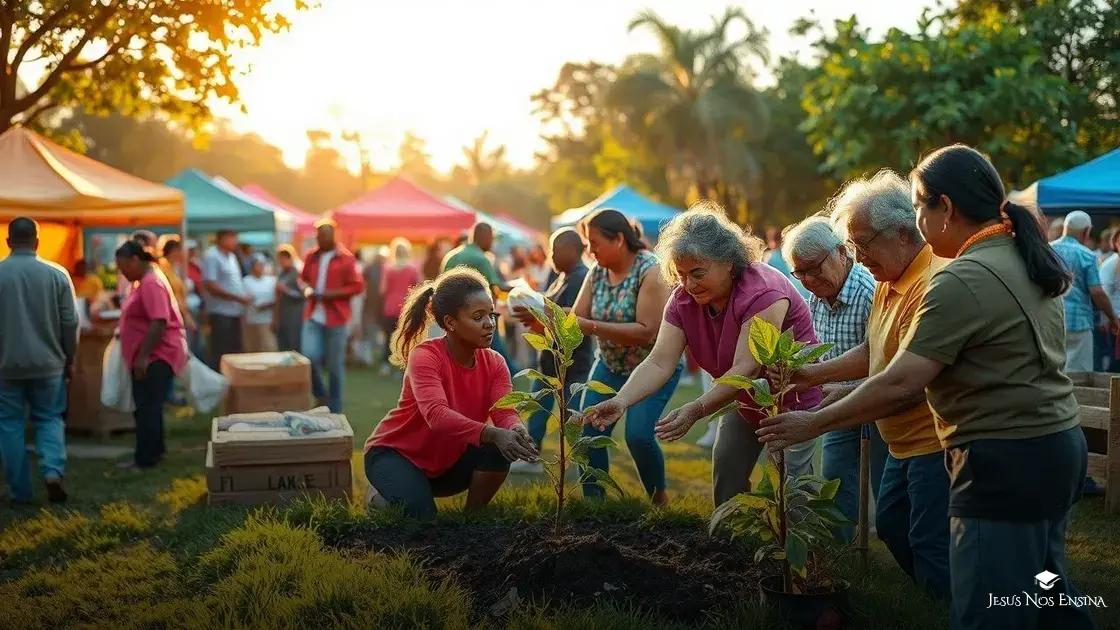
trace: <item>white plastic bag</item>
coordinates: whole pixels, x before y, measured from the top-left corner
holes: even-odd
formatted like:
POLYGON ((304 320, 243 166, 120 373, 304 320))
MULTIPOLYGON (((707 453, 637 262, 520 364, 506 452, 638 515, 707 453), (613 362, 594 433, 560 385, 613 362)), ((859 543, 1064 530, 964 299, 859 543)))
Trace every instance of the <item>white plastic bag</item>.
POLYGON ((106 348, 103 358, 101 391, 100 396, 101 403, 107 407, 121 412, 130 413, 135 410, 135 403, 132 393, 131 373, 123 358, 119 339, 114 337, 106 348))
POLYGON ((207 413, 215 409, 224 397, 228 388, 228 380, 221 374, 212 370, 203 362, 191 354, 187 365, 178 376, 184 381, 188 400, 196 412, 207 413))
POLYGON ((525 308, 532 311, 543 313, 545 308, 544 296, 528 287, 518 286, 511 289, 508 296, 507 301, 511 309, 519 307, 525 308))

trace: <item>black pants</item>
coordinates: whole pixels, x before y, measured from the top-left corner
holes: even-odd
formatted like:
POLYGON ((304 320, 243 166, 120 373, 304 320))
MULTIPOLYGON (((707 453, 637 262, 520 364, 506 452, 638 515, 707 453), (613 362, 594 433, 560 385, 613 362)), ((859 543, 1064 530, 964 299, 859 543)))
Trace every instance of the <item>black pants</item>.
POLYGON ((173 378, 173 373, 169 364, 160 359, 150 364, 143 379, 132 378, 133 395, 136 407, 134 414, 136 429, 136 440, 135 463, 139 468, 155 467, 165 452, 163 406, 168 396, 173 378))
POLYGON ((397 329, 399 324, 399 319, 386 316, 382 316, 381 325, 384 335, 385 343, 383 360, 388 365, 392 352, 392 336, 397 329))
POLYGON ((220 358, 225 354, 234 354, 243 352, 242 331, 242 325, 241 318, 210 314, 209 318, 210 326, 210 335, 208 347, 210 355, 210 367, 216 371, 220 371, 220 358))
POLYGON ((368 481, 390 504, 403 507, 407 516, 414 518, 431 519, 436 515, 435 497, 455 496, 469 489, 474 471, 499 472, 508 472, 510 463, 491 443, 480 447, 468 446, 466 451, 452 467, 438 477, 430 478, 407 458, 393 448, 377 446, 365 454, 365 470, 368 481))

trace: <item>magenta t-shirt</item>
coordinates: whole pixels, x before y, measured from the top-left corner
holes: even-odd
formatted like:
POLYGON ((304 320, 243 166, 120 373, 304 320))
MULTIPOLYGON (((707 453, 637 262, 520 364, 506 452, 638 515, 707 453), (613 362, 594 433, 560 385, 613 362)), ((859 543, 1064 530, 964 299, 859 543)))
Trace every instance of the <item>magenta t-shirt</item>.
POLYGON ((127 366, 133 366, 143 340, 153 320, 164 319, 168 323, 162 337, 153 350, 150 356, 151 361, 162 360, 169 364, 174 373, 178 373, 188 361, 182 319, 170 288, 155 269, 144 275, 134 288, 130 291, 124 303, 119 328, 122 354, 127 366))
MULTIPOLYGON (((701 368, 716 378, 723 375, 733 364, 741 329, 751 318, 783 298, 787 299, 790 305, 782 325, 783 331, 792 329, 796 340, 808 344, 818 343, 807 304, 789 281, 781 272, 766 264, 757 263, 749 265, 733 283, 730 300, 722 312, 714 315, 707 306, 700 306, 680 285, 674 289, 669 299, 665 313, 666 321, 682 330, 693 357, 701 368)), ((813 388, 799 394, 788 402, 790 408, 801 410, 815 408, 822 399, 820 388, 813 388)), ((745 393, 740 399, 751 407, 744 410, 742 416, 756 423, 764 414, 745 393)))
POLYGON ((414 286, 420 284, 422 280, 419 270, 411 264, 401 266, 393 265, 387 265, 382 272, 381 289, 383 300, 383 313, 385 317, 396 319, 400 317, 408 291, 414 286))

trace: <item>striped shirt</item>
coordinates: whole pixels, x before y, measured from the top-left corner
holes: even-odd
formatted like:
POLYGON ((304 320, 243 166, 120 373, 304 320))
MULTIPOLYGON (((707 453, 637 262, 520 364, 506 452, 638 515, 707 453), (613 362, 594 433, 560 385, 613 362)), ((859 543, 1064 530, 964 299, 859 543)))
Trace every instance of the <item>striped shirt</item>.
POLYGON ((1051 243, 1052 247, 1063 261, 1067 269, 1073 275, 1073 282, 1070 289, 1062 296, 1065 310, 1066 328, 1067 332, 1080 332, 1092 330, 1094 326, 1094 311, 1089 289, 1101 285, 1095 254, 1072 236, 1066 236, 1051 243))
POLYGON ((833 347, 820 360, 835 358, 866 341, 867 324, 875 289, 875 280, 865 267, 854 262, 844 284, 835 299, 835 305, 815 295, 810 295, 809 302, 812 322, 818 337, 822 343, 833 343, 833 347))

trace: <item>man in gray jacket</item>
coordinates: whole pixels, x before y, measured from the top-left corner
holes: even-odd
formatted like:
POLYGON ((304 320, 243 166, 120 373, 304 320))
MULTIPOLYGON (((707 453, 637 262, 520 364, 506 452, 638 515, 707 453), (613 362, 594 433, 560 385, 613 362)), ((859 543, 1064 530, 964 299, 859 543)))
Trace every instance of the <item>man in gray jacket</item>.
POLYGON ((40 471, 45 481, 48 499, 56 504, 67 499, 63 484, 66 457, 63 418, 67 404, 66 389, 76 352, 78 337, 78 323, 73 286, 68 274, 60 265, 38 258, 38 226, 32 219, 19 217, 9 223, 7 242, 12 254, 0 262, 0 453, 13 504, 31 504, 33 496, 25 445, 25 423, 29 411, 40 471))

